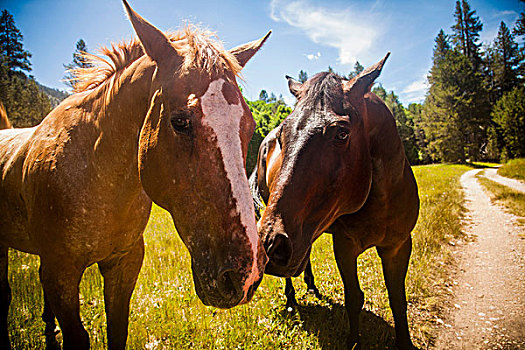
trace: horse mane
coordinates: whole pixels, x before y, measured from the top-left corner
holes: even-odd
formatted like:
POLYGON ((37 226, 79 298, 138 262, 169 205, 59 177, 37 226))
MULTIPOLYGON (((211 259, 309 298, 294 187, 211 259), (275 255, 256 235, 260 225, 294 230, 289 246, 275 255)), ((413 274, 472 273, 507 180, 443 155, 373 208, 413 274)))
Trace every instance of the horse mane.
MULTIPOLYGON (((174 32, 165 32, 165 35, 169 38, 177 52, 184 59, 178 74, 183 75, 192 69, 198 69, 211 76, 215 74, 223 75, 225 71, 230 71, 236 76, 240 76, 241 67, 234 55, 224 49, 221 43, 215 39, 217 35, 207 30, 203 30, 188 23, 182 30, 174 32)), ((98 51, 109 59, 85 52, 80 54, 86 63, 85 67, 81 67, 70 70, 72 74, 73 92, 84 92, 100 86, 122 71, 132 63, 144 55, 143 49, 138 39, 134 38, 130 42, 112 43, 110 47, 101 47, 98 51)))
POLYGON ((332 72, 322 72, 313 76, 308 82, 309 87, 303 90, 303 97, 306 102, 306 107, 312 109, 323 109, 327 106, 334 106, 334 104, 340 104, 343 100, 342 82, 344 78, 332 72))
POLYGON ((5 108, 2 102, 0 102, 0 129, 7 129, 12 128, 12 126, 7 116, 7 113, 5 108))

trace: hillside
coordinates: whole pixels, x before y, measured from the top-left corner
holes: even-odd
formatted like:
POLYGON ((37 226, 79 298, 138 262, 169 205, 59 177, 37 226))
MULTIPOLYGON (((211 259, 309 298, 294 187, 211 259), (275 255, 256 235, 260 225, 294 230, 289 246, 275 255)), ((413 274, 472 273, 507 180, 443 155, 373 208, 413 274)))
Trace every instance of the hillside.
POLYGON ((64 91, 53 88, 48 87, 39 83, 39 82, 35 81, 37 85, 39 90, 45 94, 49 99, 52 108, 54 108, 60 104, 60 102, 70 95, 69 93, 64 91))

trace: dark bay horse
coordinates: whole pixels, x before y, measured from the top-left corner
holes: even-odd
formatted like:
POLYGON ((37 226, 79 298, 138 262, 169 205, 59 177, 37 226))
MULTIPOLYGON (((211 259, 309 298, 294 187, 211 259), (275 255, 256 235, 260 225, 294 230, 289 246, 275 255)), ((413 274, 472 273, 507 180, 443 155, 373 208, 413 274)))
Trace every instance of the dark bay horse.
POLYGON ((345 288, 345 303, 350 322, 349 347, 359 346, 358 319, 365 297, 360 288, 357 275, 357 257, 368 248, 375 246, 382 260, 383 272, 395 321, 396 345, 402 349, 412 348, 406 313, 405 279, 411 251, 411 232, 417 220, 419 209, 419 201, 417 187, 411 168, 406 158, 393 116, 382 100, 369 91, 379 74, 388 56, 349 81, 331 73, 319 73, 302 84, 288 77, 289 90, 297 97, 297 104, 293 112, 273 131, 268 135, 260 146, 257 167, 251 177, 251 188, 268 204, 258 224, 260 238, 264 243, 269 259, 265 273, 285 277, 298 276, 307 266, 313 242, 324 232, 332 233, 334 253, 345 288))
POLYGON ((143 232, 149 217, 152 201, 170 212, 179 234, 190 252, 196 293, 205 304, 227 309, 250 300, 262 277, 267 259, 263 245, 259 244, 253 205, 244 166, 249 142, 255 123, 235 81, 242 68, 263 44, 267 37, 227 51, 208 33, 189 26, 181 32, 165 34, 139 16, 124 0, 125 9, 139 39, 103 50, 109 59, 90 57, 95 66, 77 72, 76 93, 66 99, 36 127, 27 129, 8 129, 0 132, 0 348, 9 348, 7 318, 11 294, 7 276, 9 247, 40 256, 40 278, 43 286, 45 304, 43 316, 47 330, 54 331, 56 315, 63 334, 63 349, 89 349, 89 339, 79 316, 79 283, 85 269, 96 262, 103 276, 109 349, 125 349, 130 299, 142 264, 144 252, 143 232))

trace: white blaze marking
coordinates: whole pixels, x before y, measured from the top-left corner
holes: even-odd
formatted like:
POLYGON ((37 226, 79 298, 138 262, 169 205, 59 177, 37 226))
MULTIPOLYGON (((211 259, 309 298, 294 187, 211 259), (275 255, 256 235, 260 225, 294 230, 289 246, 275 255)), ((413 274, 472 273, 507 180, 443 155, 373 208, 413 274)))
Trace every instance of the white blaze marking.
POLYGON ((205 94, 201 98, 201 105, 204 116, 203 120, 203 124, 211 128, 215 133, 227 176, 231 184, 234 199, 236 200, 237 206, 236 211, 240 216, 242 225, 245 227, 252 249, 253 257, 251 274, 246 280, 243 287, 244 293, 244 299, 246 299, 249 287, 258 279, 259 275, 257 264, 257 255, 258 237, 255 219, 255 214, 248 183, 245 174, 240 135, 241 121, 244 111, 240 101, 238 104, 229 104, 222 92, 222 87, 225 82, 223 78, 211 82, 205 94), (237 126, 236 130, 233 126, 237 126))

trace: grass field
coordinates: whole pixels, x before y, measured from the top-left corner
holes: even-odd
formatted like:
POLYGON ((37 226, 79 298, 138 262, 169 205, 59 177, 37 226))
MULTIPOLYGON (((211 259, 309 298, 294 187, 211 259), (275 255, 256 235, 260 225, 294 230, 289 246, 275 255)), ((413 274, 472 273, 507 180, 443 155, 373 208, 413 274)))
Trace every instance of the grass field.
POLYGON ((508 177, 520 180, 525 181, 525 158, 517 158, 519 159, 514 159, 503 165, 498 171, 499 175, 508 177))
MULTIPOLYGON (((202 305, 194 292, 189 255, 175 231, 170 218, 162 209, 154 207, 145 235, 146 256, 132 300, 128 344, 130 349, 342 349, 349 329, 343 304, 343 286, 333 256, 330 235, 324 235, 313 245, 312 262, 317 285, 324 297, 321 301, 307 293, 305 285, 300 278, 294 279, 299 306, 295 314, 285 311, 284 280, 267 275, 250 304, 227 310, 220 310, 202 305)), ((413 234, 414 247, 407 279, 407 291, 409 302, 409 320, 414 343, 425 349, 432 340, 432 331, 439 313, 444 269, 449 261, 448 242, 461 236, 460 225, 463 198, 459 186, 459 178, 469 167, 453 165, 414 166, 419 187, 421 202, 420 218, 413 234)), ((9 277, 13 294, 9 322, 11 341, 14 349, 41 349, 45 347, 43 334, 44 326, 40 318, 42 310, 42 293, 38 278, 38 258, 11 250, 9 277)), ((378 349, 393 348, 393 322, 384 285, 379 257, 373 248, 359 258, 359 276, 365 296, 365 310, 361 316, 361 329, 363 348, 378 349)), ((102 280, 96 267, 92 266, 86 272, 81 284, 81 315, 94 349, 106 348, 105 319, 102 291, 102 280)))

